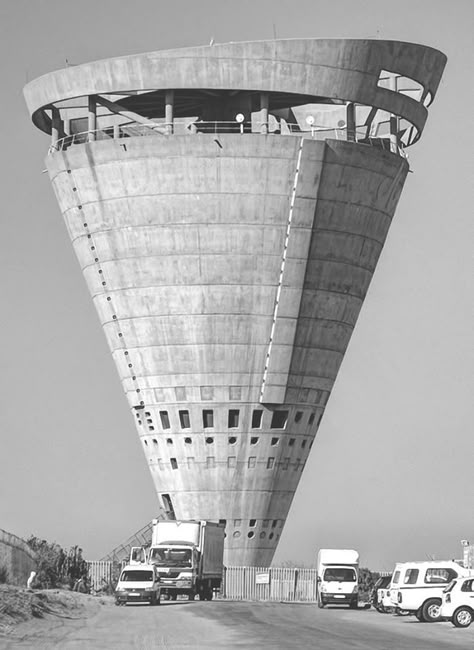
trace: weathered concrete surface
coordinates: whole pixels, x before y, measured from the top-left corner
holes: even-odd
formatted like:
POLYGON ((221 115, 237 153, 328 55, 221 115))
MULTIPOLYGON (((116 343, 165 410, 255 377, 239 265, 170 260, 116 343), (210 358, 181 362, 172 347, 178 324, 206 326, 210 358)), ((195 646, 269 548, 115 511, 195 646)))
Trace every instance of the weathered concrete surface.
POLYGON ((27 580, 32 570, 36 569, 36 559, 35 554, 29 547, 24 540, 12 534, 0 529, 0 567, 5 568, 8 572, 8 582, 9 584, 26 586, 27 580))
POLYGON ((405 159, 383 151, 346 142, 319 142, 287 136, 219 135, 221 147, 217 147, 213 136, 128 139, 126 150, 118 143, 96 142, 48 157, 48 168, 66 223, 96 306, 131 406, 145 405, 136 415, 143 446, 158 492, 170 495, 177 518, 227 519, 227 553, 233 563, 267 563, 274 550, 379 255, 408 168, 405 159), (300 147, 302 147, 291 226, 288 230, 290 202, 300 147), (288 424, 271 428, 274 409, 288 411, 288 424), (239 410, 238 426, 229 428, 228 409, 239 410), (213 427, 203 427, 203 410, 213 410, 213 427), (262 424, 252 430, 253 411, 263 410, 262 424), (189 428, 182 428, 178 411, 189 411, 189 428), (167 411, 171 428, 162 427, 159 411, 167 411), (275 302, 280 283, 279 307, 275 319, 275 302), (262 396, 264 364, 269 364, 262 396), (286 256, 284 271, 280 276, 283 252, 286 256), (274 319, 272 348, 268 353, 274 319))
MULTIPOLYGON (((268 565, 271 561, 292 500, 382 248, 409 168, 400 145, 403 130, 424 127, 428 94, 434 97, 446 58, 433 49, 399 42, 310 39, 233 44, 151 53, 87 64, 52 73, 28 84, 25 92, 35 123, 48 132, 55 114, 53 151, 46 162, 56 195, 121 379, 162 506, 179 518, 226 520, 226 564, 268 565), (66 131, 69 108, 49 104, 89 94, 146 90, 159 93, 168 89, 208 94, 223 109, 218 133, 170 134, 119 131, 113 121, 99 129, 102 140, 75 144, 66 138, 59 146, 61 123, 66 131), (358 142, 347 124, 346 141, 312 139, 310 132, 293 135, 224 132, 233 96, 251 91, 274 93, 273 99, 259 95, 259 102, 295 99, 340 107, 349 122, 351 101, 361 103, 367 116, 366 135, 358 142), (421 85, 419 101, 379 84, 383 72, 402 74, 421 85), (389 112, 388 142, 392 153, 384 150, 384 138, 372 141, 369 132, 377 108, 389 112)), ((96 139, 96 116, 90 110, 86 118, 91 140, 96 139)), ((123 101, 133 102, 143 96, 132 94, 123 101)))

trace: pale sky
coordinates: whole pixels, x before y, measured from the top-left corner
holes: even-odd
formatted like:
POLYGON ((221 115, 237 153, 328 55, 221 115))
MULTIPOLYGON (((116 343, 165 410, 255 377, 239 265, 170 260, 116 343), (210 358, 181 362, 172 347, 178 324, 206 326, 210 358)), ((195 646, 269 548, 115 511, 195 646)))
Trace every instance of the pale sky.
POLYGON ((474 28, 473 0, 203 0, 199 2, 148 0, 1 0, 0 5, 0 52, 2 64, 2 154, 0 159, 3 206, 0 246, 0 332, 2 337, 0 387, 0 528, 24 537, 33 534, 68 547, 79 543, 88 559, 99 559, 155 516, 157 504, 152 481, 113 362, 43 165, 50 140, 30 123, 21 88, 36 77, 72 63, 169 48, 233 41, 297 37, 346 37, 392 39, 429 45, 444 52, 449 60, 421 141, 409 150, 411 169, 389 234, 297 493, 273 564, 314 565, 318 547, 358 548, 363 566, 389 571, 396 561, 461 557, 460 539, 474 540, 474 495, 472 283, 473 130, 472 35, 474 28))

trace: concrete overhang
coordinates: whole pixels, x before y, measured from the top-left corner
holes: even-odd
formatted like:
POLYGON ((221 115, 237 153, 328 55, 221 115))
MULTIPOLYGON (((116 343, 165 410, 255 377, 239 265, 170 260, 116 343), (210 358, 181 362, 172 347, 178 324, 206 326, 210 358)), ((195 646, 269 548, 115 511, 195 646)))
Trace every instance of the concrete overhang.
POLYGON ((173 89, 231 91, 236 90, 268 92, 357 103, 377 108, 405 118, 421 133, 427 117, 427 110, 421 101, 379 85, 381 74, 386 71, 414 81, 422 86, 424 94, 434 98, 446 63, 446 55, 432 48, 416 44, 394 41, 351 39, 287 39, 221 44, 153 52, 114 58, 73 66, 47 74, 29 83, 24 90, 25 98, 34 123, 45 132, 51 132, 50 118, 45 111, 60 102, 84 96, 116 94, 173 89))

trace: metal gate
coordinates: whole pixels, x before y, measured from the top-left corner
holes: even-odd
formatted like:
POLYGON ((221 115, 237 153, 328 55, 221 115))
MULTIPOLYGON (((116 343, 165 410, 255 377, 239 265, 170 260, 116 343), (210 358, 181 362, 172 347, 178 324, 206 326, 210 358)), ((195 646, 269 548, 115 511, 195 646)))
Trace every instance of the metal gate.
POLYGON ((227 567, 224 571, 224 577, 221 596, 223 598, 237 600, 306 602, 317 602, 317 569, 293 568, 269 568, 247 567, 227 567))

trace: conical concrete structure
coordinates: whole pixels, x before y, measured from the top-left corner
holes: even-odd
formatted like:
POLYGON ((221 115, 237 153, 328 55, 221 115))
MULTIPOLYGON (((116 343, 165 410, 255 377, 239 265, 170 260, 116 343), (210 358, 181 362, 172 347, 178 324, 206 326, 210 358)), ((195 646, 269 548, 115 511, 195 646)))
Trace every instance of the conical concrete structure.
POLYGON ((432 48, 398 42, 328 39, 297 39, 214 45, 122 57, 71 67, 44 76, 27 85, 25 93, 34 123, 52 138, 46 167, 120 376, 160 502, 170 518, 226 520, 226 564, 266 565, 270 563, 378 259, 408 171, 405 149, 419 139, 445 64, 445 56, 432 48))

